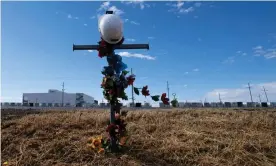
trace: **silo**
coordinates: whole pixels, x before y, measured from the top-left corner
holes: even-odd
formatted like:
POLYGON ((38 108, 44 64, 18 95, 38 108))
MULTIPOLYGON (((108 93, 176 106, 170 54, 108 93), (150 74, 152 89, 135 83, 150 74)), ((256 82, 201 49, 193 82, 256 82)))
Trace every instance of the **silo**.
POLYGON ((230 108, 231 108, 231 102, 225 102, 225 107, 230 108))
POLYGON ((261 105, 263 107, 268 107, 268 103, 266 102, 262 102, 261 105))
POLYGON ((237 106, 239 107, 243 107, 243 102, 237 102, 237 106))

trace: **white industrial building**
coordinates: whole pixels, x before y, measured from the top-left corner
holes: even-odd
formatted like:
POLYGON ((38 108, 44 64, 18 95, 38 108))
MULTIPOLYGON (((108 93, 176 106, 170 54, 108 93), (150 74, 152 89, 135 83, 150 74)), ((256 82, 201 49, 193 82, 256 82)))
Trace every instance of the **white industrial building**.
POLYGON ((52 107, 59 107, 63 105, 64 106, 78 107, 82 107, 94 105, 94 98, 90 96, 83 93, 66 93, 58 90, 52 89, 51 89, 47 92, 49 93, 23 93, 23 105, 28 106, 33 106, 52 107))

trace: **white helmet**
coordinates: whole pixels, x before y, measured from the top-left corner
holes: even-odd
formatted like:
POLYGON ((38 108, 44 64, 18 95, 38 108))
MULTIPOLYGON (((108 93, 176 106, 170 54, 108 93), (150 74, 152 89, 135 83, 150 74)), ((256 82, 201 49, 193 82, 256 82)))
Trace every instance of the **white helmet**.
POLYGON ((118 16, 114 14, 105 14, 99 18, 99 31, 103 40, 110 44, 116 44, 120 42, 122 40, 123 36, 123 25, 122 21, 119 16, 118 16))

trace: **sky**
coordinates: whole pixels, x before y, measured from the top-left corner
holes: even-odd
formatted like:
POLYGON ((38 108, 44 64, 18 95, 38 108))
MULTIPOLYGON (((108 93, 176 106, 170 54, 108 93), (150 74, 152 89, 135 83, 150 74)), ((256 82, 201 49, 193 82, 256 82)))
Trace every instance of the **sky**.
MULTIPOLYGON (((108 9, 112 10, 121 17, 124 23, 124 31, 125 43, 150 43, 150 50, 119 50, 115 52, 124 57, 122 61, 128 65, 128 71, 131 67, 136 77, 134 86, 139 88, 148 85, 151 95, 159 95, 167 91, 166 86, 169 81, 171 99, 174 92, 178 101, 205 101, 210 102, 219 101, 219 93, 223 101, 250 101, 248 82, 251 86, 253 101, 259 101, 259 94, 262 101, 266 101, 265 93, 261 88, 265 87, 269 101, 276 101, 276 2, 171 2, 149 2, 145 1, 127 2, 107 2, 102 1, 98 2, 2 2, 1 11, 2 18, 1 69, 1 102, 22 102, 22 93, 46 92, 50 89, 62 89, 62 81, 65 85, 65 92, 72 93, 80 92, 93 96, 97 100, 102 101, 103 97, 100 86, 103 76, 101 72, 102 68, 107 65, 106 59, 98 57, 95 51, 72 51, 72 44, 96 44, 100 38, 98 30, 98 17, 105 13, 108 9)), ((146 98, 142 96, 135 96, 137 102, 150 102, 154 105, 150 98, 146 98)), ((131 98, 131 87, 125 91, 131 98)))

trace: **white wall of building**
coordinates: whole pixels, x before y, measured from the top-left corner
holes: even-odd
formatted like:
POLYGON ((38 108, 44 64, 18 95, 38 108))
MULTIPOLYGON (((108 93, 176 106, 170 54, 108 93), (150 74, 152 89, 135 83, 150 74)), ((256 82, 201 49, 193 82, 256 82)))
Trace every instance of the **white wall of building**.
MULTIPOLYGON (((41 104, 46 103, 47 107, 48 105, 48 103, 52 103, 53 107, 55 103, 58 103, 60 107, 62 104, 62 92, 57 90, 49 90, 48 93, 23 93, 23 100, 27 100, 29 104, 30 103, 39 103, 41 104)), ((70 104, 70 106, 76 106, 76 93, 66 93, 64 92, 63 96, 63 100, 64 106, 70 104)), ((84 101, 85 103, 92 104, 94 103, 94 98, 85 94, 83 95, 84 101)))
POLYGON ((83 94, 84 98, 84 101, 87 103, 93 104, 94 102, 94 98, 85 94, 83 94))

